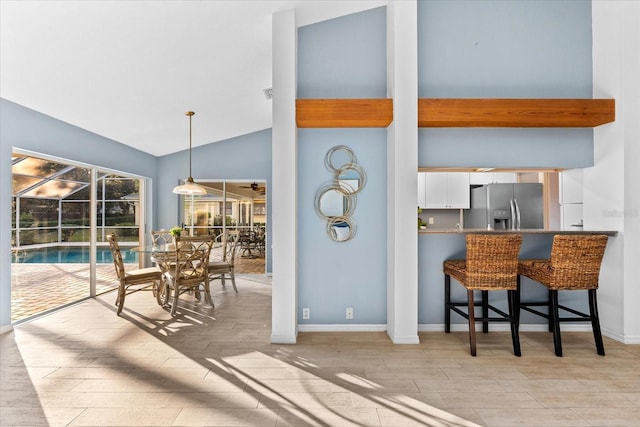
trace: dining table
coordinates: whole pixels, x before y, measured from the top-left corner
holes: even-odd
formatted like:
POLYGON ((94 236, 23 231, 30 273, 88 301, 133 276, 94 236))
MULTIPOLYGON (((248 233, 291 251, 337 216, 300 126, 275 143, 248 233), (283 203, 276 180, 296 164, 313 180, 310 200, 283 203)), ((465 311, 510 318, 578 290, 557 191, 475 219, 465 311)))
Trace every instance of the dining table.
POLYGON ((168 284, 166 277, 167 275, 171 275, 171 272, 175 270, 175 263, 177 256, 176 247, 174 243, 168 243, 164 244, 148 244, 131 247, 129 250, 138 254, 150 256, 150 261, 160 268, 162 275, 161 282, 156 293, 156 297, 158 304, 163 306, 167 304, 169 299, 168 284))
MULTIPOLYGON (((141 255, 146 255, 150 256, 150 261, 160 268, 163 278, 156 294, 158 304, 163 305, 168 304, 169 297, 167 276, 175 275, 177 253, 175 243, 149 243, 144 245, 134 246, 128 249, 141 255)), ((213 249, 218 248, 223 245, 219 242, 215 242, 213 249)), ((199 298, 199 292, 196 290, 196 297, 199 298)))

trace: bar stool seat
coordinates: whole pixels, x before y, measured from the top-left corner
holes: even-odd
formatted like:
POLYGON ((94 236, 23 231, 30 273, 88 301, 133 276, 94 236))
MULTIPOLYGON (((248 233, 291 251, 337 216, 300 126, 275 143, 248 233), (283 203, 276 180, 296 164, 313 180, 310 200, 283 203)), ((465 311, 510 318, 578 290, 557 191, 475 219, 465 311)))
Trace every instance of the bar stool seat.
POLYGON ((560 322, 579 322, 590 321, 598 354, 604 356, 605 352, 600 327, 596 293, 599 283, 599 276, 601 265, 608 239, 606 235, 554 235, 550 259, 523 259, 518 262, 518 283, 520 288, 520 276, 525 276, 544 285, 548 290, 548 296, 546 301, 533 301, 521 302, 521 309, 547 319, 549 326, 549 331, 553 333, 555 354, 560 358, 563 354, 560 331, 560 322), (585 313, 558 303, 558 291, 568 291, 570 290, 588 290, 589 306, 589 313, 585 313), (560 310, 569 313, 569 317, 560 317, 560 310), (547 307, 546 313, 534 308, 539 306, 547 307))
POLYGON ((445 332, 450 333, 450 323, 451 310, 468 320, 469 329, 470 351, 472 356, 476 356, 476 339, 475 328, 476 322, 482 322, 484 332, 488 332, 488 323, 493 321, 510 322, 513 348, 516 356, 521 356, 518 328, 519 298, 517 280, 518 256, 523 236, 516 234, 467 234, 466 239, 466 259, 446 260, 443 264, 443 270, 445 277, 445 332), (488 292, 497 290, 507 291, 508 313, 488 303, 488 292), (450 288, 451 276, 467 290, 467 301, 452 301, 450 288), (475 305, 481 305, 483 314, 478 318, 475 314, 475 305), (481 291, 482 300, 476 302, 473 295, 476 290, 481 291), (489 316, 490 311, 498 316, 489 316))

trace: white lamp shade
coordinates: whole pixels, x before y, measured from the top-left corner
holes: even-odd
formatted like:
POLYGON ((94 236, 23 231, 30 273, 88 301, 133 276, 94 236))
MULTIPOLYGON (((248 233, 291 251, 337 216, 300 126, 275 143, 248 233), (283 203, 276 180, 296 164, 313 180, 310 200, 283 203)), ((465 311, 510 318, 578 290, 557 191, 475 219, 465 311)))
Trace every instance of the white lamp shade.
POLYGON ((187 195, 204 195, 208 194, 207 189, 204 187, 197 184, 193 181, 193 178, 189 177, 185 183, 177 186, 173 188, 173 193, 187 195))

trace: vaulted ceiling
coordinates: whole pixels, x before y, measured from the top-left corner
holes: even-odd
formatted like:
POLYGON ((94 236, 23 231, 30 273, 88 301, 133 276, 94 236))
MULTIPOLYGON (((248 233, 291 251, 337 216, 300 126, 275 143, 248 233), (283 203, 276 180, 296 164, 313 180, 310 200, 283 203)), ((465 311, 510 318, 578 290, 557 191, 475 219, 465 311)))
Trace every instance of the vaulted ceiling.
POLYGON ((188 148, 188 118, 184 113, 189 110, 197 112, 193 118, 193 147, 271 128, 271 102, 262 91, 271 87, 272 75, 272 13, 295 8, 297 24, 301 26, 383 5, 386 1, 301 0, 297 1, 236 0, 126 1, 93 0, 69 1, 51 0, 41 1, 1 0, 0 8, 0 97, 156 156, 161 156, 188 148))

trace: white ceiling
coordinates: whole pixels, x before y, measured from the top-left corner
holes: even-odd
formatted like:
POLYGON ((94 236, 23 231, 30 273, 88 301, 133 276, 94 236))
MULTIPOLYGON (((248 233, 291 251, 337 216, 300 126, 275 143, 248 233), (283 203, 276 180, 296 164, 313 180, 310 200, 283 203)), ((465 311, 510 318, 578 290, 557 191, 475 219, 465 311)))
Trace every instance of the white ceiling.
POLYGON ((157 156, 188 149, 188 118, 183 114, 189 110, 195 111, 193 118, 193 146, 203 145, 271 127, 271 101, 266 99, 262 89, 271 87, 271 17, 274 12, 296 8, 297 24, 301 26, 383 5, 388 1, 364 1, 303 0, 295 1, 202 0, 158 1, 89 0, 71 1, 54 0, 42 1, 0 0, 0 97, 157 156))

